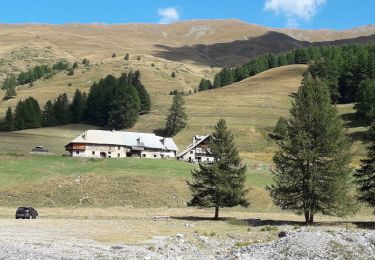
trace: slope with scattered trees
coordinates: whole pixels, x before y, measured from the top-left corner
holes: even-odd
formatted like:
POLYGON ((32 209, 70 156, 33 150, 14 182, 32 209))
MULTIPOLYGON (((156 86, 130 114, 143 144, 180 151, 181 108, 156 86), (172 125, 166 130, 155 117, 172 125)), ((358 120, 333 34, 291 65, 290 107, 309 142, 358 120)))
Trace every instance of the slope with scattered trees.
POLYGON ((142 84, 140 80, 141 75, 139 71, 134 72, 124 73, 118 78, 108 74, 107 77, 92 85, 88 95, 77 89, 71 103, 66 93, 60 95, 54 100, 47 101, 42 112, 41 110, 38 101, 31 97, 19 101, 14 112, 8 107, 5 119, 1 122, 1 130, 6 131, 19 130, 44 126, 51 126, 62 125, 70 123, 88 123, 99 126, 106 127, 110 127, 114 129, 128 128, 134 125, 140 113, 147 113, 150 111, 151 101, 148 93, 142 84))

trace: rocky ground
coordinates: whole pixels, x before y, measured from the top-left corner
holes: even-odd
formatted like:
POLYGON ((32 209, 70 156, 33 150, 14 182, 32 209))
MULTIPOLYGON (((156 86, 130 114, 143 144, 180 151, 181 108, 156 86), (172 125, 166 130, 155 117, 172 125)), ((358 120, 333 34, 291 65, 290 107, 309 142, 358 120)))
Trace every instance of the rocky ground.
POLYGON ((342 228, 305 228, 293 229, 293 227, 282 227, 286 232, 286 236, 266 243, 255 244, 226 237, 211 235, 193 234, 185 235, 179 233, 173 236, 157 236, 150 240, 132 245, 119 243, 105 243, 93 240, 72 237, 64 233, 51 232, 47 229, 45 230, 39 226, 38 230, 15 230, 1 225, 0 234, 0 259, 300 259, 375 259, 375 230, 349 230, 342 228))

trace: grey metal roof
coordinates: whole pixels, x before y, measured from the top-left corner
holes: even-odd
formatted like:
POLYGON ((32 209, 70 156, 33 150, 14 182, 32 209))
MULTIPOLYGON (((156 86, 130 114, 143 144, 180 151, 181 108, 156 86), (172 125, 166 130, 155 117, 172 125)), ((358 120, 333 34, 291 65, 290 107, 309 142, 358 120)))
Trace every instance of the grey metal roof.
POLYGON ((145 133, 129 132, 115 131, 93 130, 88 130, 83 133, 70 142, 71 143, 101 144, 110 145, 118 145, 132 147, 142 147, 156 149, 177 151, 178 149, 174 141, 170 138, 165 138, 156 135, 152 133, 145 133), (163 138, 164 140, 164 145, 162 142, 163 138))

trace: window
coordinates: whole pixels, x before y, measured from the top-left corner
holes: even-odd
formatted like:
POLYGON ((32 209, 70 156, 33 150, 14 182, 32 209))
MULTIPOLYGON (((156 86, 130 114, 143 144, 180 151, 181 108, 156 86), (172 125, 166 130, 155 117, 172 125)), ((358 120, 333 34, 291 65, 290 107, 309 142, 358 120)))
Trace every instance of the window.
POLYGON ((192 150, 191 149, 190 154, 193 154, 195 152, 192 150))
POLYGON ((118 157, 120 157, 120 153, 118 153, 118 157))
POLYGON ((122 147, 118 146, 118 150, 122 149, 120 148, 122 147))
POLYGON ((154 155, 155 159, 157 156, 155 153, 154 155))
POLYGON ((146 154, 142 154, 142 157, 146 157, 146 154))
POLYGON ((92 151, 92 155, 95 155, 95 151, 92 151))
POLYGON ((108 154, 111 154, 111 152, 108 152, 108 154))
POLYGON ((79 151, 76 151, 76 154, 79 154, 79 151))

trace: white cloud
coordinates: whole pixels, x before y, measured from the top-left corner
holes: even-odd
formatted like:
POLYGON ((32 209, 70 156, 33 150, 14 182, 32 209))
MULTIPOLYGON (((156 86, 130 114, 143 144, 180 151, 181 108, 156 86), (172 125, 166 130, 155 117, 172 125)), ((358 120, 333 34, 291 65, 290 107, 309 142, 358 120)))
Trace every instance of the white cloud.
POLYGON ((287 16, 287 25, 293 25, 293 27, 298 26, 298 20, 311 21, 318 12, 322 6, 326 3, 326 0, 266 0, 264 10, 273 12, 277 15, 281 14, 287 16))
POLYGON ((159 21, 160 24, 167 24, 175 22, 179 20, 179 14, 176 8, 172 7, 168 7, 170 8, 161 8, 157 10, 159 16, 161 16, 161 18, 159 21))

